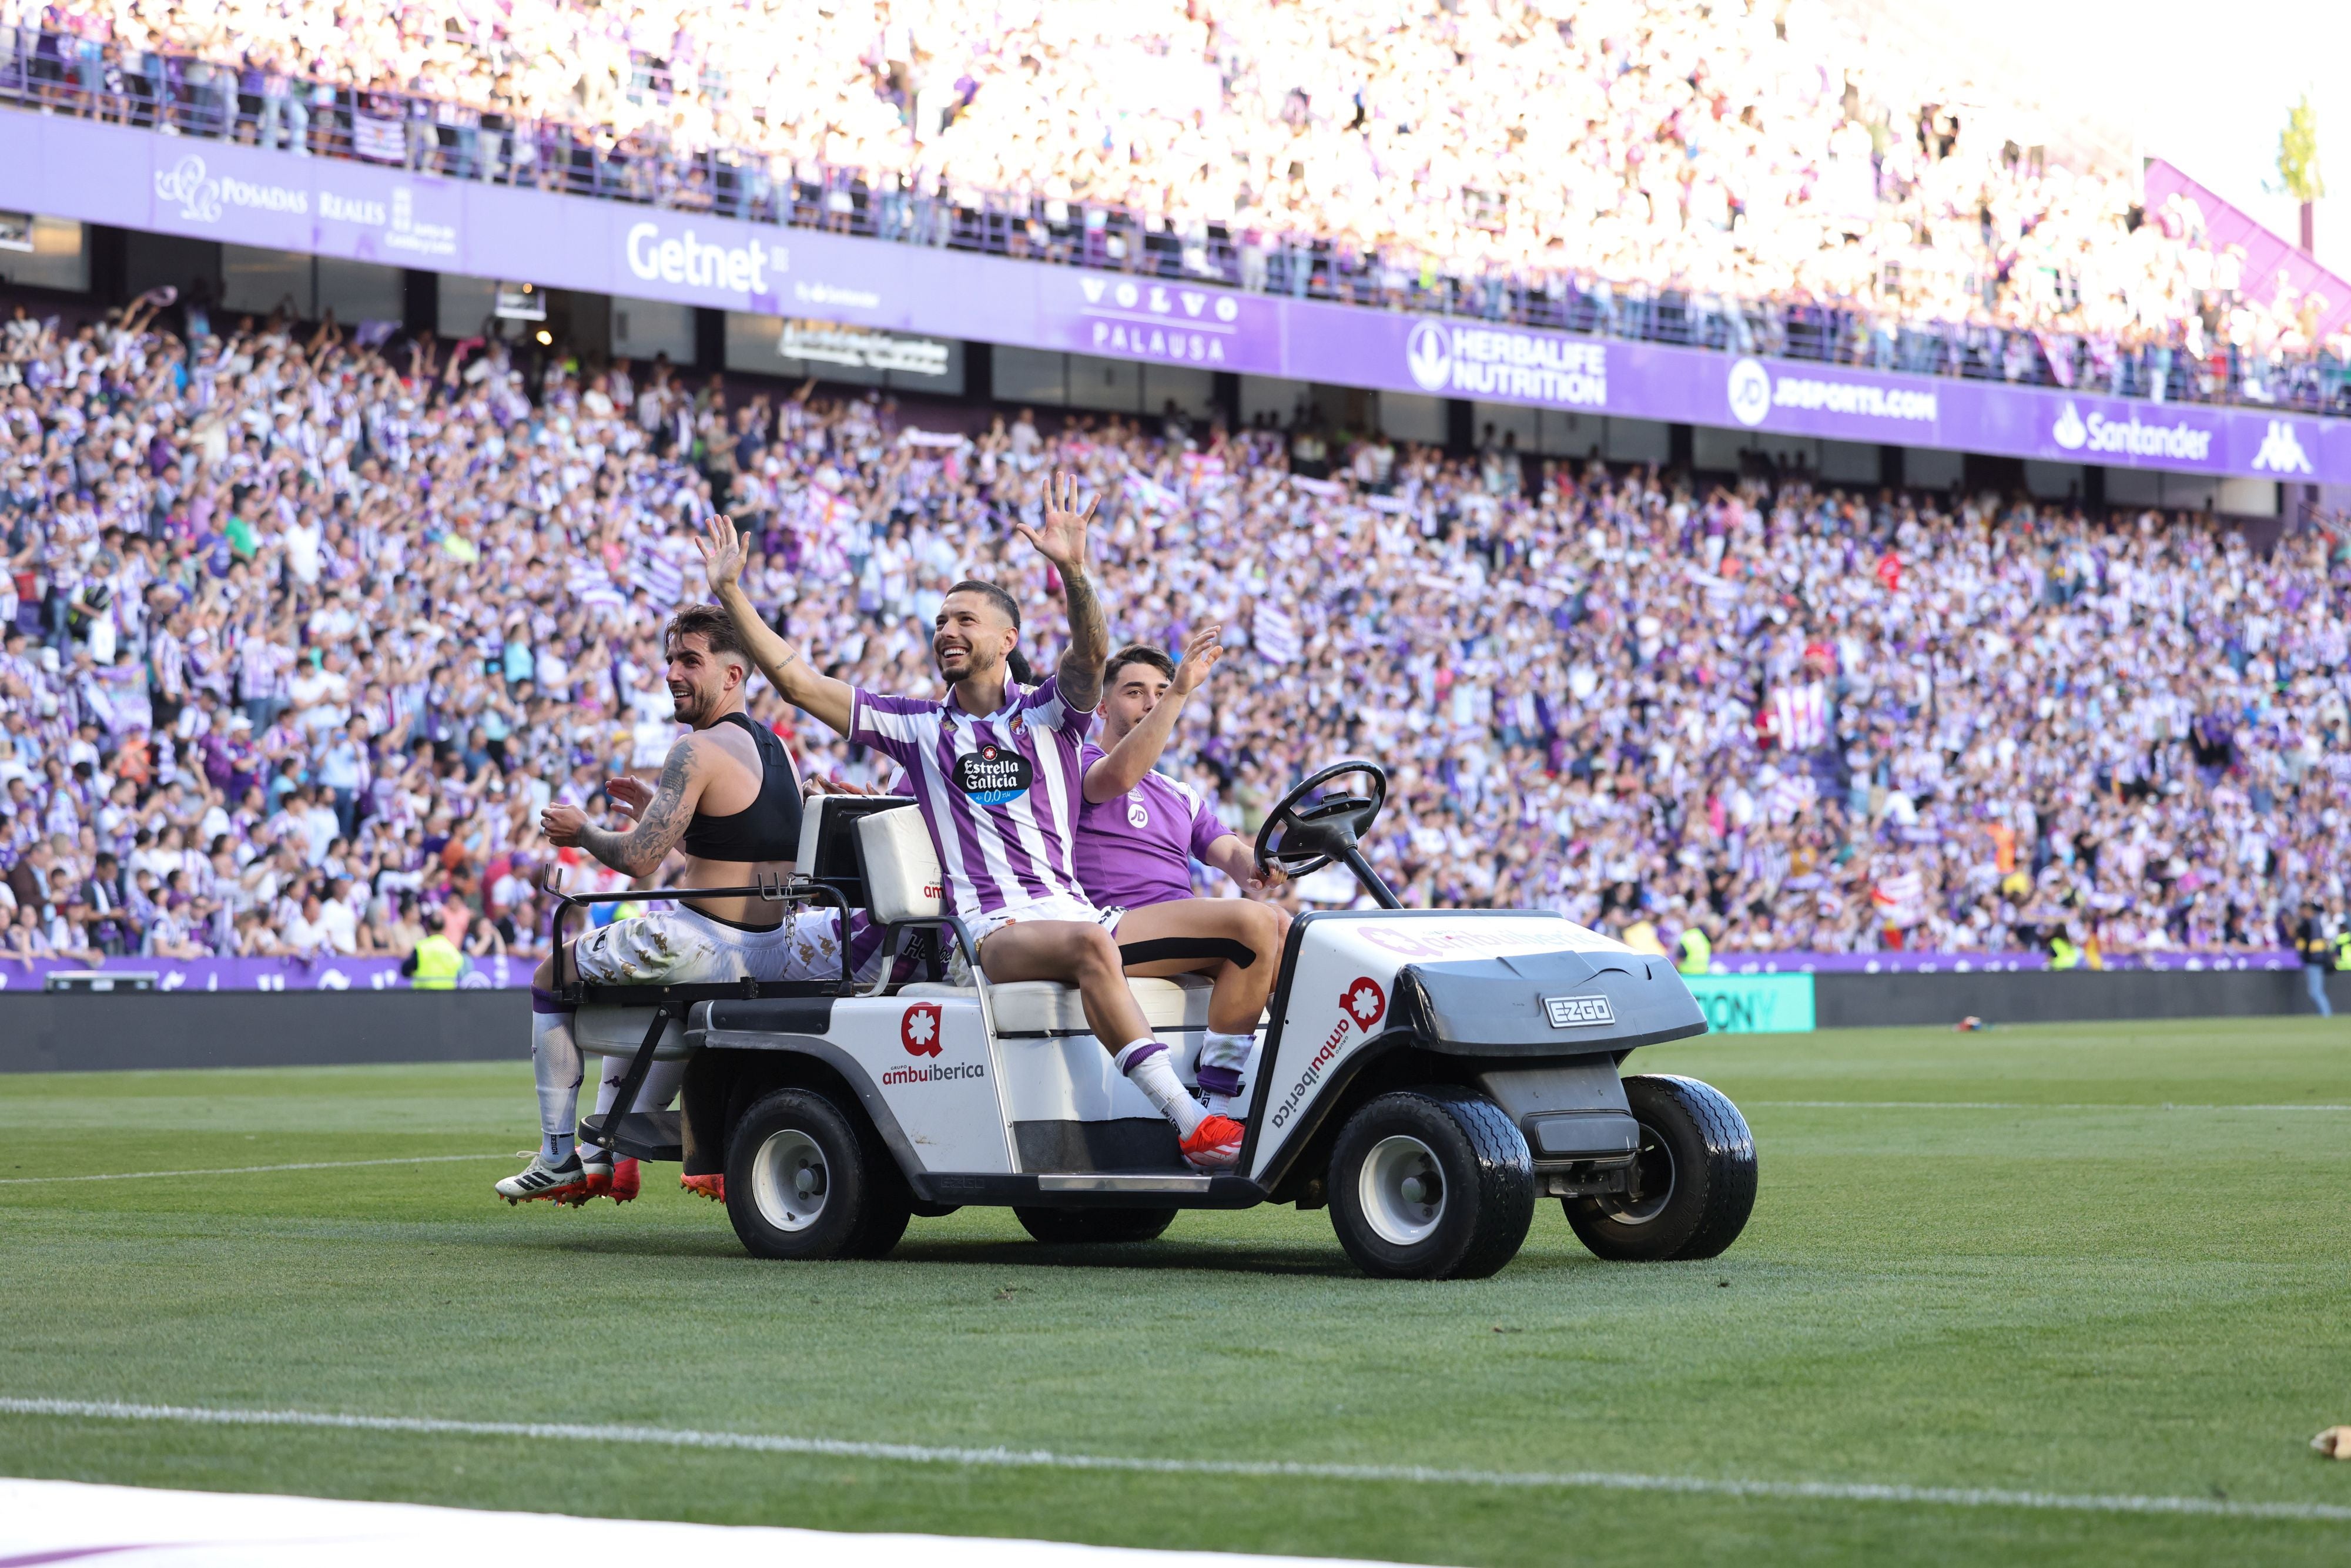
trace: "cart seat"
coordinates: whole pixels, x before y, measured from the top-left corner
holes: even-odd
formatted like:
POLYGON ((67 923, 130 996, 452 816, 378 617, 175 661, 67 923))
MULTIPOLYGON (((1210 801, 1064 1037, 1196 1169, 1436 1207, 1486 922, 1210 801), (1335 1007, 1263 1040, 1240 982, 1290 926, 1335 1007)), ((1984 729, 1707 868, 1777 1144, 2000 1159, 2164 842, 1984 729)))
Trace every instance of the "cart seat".
MULTIPOLYGON (((945 912, 943 880, 935 851, 918 809, 909 806, 876 811, 856 821, 864 876, 873 919, 886 925, 906 920, 935 919, 945 912)), ((1004 1037, 1089 1034, 1077 988, 1056 981, 991 983, 988 991, 997 1032, 1004 1037)), ((1206 976, 1186 974, 1166 978, 1131 978, 1127 983, 1154 1030, 1206 1030, 1211 984, 1206 976)), ((900 995, 910 997, 973 997, 974 989, 923 981, 900 988, 900 995)))
MULTIPOLYGON (((998 1036, 1090 1035, 1077 988, 1052 981, 1022 981, 991 984, 987 989, 998 1036)), ((1195 1030, 1207 1029, 1210 982, 1206 976, 1183 975, 1167 978, 1130 978, 1127 985, 1154 1030, 1195 1030)), ((934 983, 914 983, 901 988, 900 996, 974 998, 975 989, 934 983)))

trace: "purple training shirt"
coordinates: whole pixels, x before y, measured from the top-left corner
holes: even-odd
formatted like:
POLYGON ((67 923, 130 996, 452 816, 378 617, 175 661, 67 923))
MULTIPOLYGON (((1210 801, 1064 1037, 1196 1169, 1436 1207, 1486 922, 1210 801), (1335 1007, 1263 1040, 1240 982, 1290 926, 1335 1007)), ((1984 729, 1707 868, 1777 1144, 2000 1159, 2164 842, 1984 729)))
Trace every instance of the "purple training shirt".
MULTIPOLYGON (((1085 802, 1080 810, 1074 858, 1078 880, 1095 906, 1136 908, 1194 896, 1189 866, 1228 831, 1203 796, 1189 785, 1148 771, 1132 791, 1099 804, 1085 802)), ((1081 774, 1106 754, 1101 747, 1087 742, 1081 752, 1081 774)))
POLYGON ((1077 810, 1082 800, 1081 751, 1094 716, 1062 703, 1055 676, 1030 689, 1008 683, 1005 706, 986 717, 974 717, 956 707, 953 694, 938 701, 855 691, 849 740, 877 750, 904 767, 945 873, 947 908, 967 916, 1054 897, 1085 899, 1071 863, 1077 810))

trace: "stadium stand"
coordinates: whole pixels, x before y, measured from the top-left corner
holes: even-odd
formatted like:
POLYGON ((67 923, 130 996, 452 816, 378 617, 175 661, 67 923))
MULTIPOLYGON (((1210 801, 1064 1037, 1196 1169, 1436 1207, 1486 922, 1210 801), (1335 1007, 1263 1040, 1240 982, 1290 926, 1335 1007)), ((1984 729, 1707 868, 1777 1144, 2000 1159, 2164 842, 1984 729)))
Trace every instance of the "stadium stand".
POLYGON ((2178 401, 2240 401, 2325 411, 2342 406, 2346 302, 2247 275, 2242 247, 2208 244, 2192 200, 2146 207, 2137 173, 2053 165, 1963 93, 1801 4, 1691 7, 1632 0, 1442 5, 1416 17, 1348 0, 1086 5, 901 0, 823 6, 651 2, 623 10, 543 0, 492 8, 436 0, 374 12, 302 0, 216 9, 144 0, 0 6, 0 95, 122 122, 622 200, 1322 298, 1490 318, 1615 336, 2178 401))
MULTIPOLYGON (((483 910, 476 947, 526 954, 543 938, 535 809, 552 795, 588 802, 612 769, 656 765, 672 736, 655 631, 696 580, 686 529, 708 504, 727 504, 758 537, 754 593, 844 676, 886 690, 928 686, 927 621, 946 583, 975 571, 1046 602, 1035 559, 1004 543, 1057 465, 1108 493, 1100 574, 1118 634, 1173 643, 1212 618, 1239 644, 1176 748, 1241 825, 1304 768, 1354 751, 1400 770, 1374 857, 1413 903, 1536 904, 1614 929, 1710 922, 1722 949, 2014 951, 2096 942, 2107 954, 2274 946, 2307 898, 2338 905, 2351 717, 2344 690, 2351 550, 2341 532, 2306 528, 2258 553, 2206 515, 2084 516, 2065 506, 1958 495, 1843 494, 1781 472, 1698 488, 1656 471, 1526 461, 1507 443, 1459 460, 1368 435, 1296 465, 1281 434, 941 408, 925 431, 891 402, 690 386, 665 367, 526 365, 499 344, 353 346, 336 329, 220 321, 183 340, 144 302, 67 333, 19 311, 0 340, 0 516, 11 572, 0 595, 0 797, 8 964, 48 954, 403 952, 450 900, 483 910)), ((871 782, 875 765, 769 706, 810 769, 871 782)))

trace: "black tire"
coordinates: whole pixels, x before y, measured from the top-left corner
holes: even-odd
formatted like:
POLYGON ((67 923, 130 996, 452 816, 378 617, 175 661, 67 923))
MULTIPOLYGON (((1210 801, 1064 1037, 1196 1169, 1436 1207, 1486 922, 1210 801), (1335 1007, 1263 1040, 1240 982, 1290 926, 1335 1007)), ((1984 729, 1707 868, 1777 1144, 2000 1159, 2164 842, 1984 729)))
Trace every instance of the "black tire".
POLYGON ((1639 1075, 1624 1079, 1627 1102, 1640 1127, 1640 1151, 1635 1161, 1636 1194, 1562 1198, 1567 1219, 1580 1240, 1596 1256, 1612 1260, 1700 1260, 1718 1256, 1737 1239, 1751 1214, 1757 1190, 1757 1160, 1751 1131, 1732 1102, 1703 1082, 1679 1076, 1639 1075))
POLYGON ((1015 1206, 1014 1215, 1035 1240, 1049 1245, 1146 1242, 1156 1239, 1170 1227, 1178 1211, 1171 1207, 1122 1207, 1078 1208, 1015 1206))
POLYGON ((761 1097, 747 1107, 728 1134, 726 1177, 726 1207, 736 1232, 747 1250, 758 1257, 788 1261, 878 1256, 895 1244, 908 1218, 895 1171, 875 1170, 855 1122, 825 1095, 803 1089, 781 1089, 761 1097))
POLYGON ((1479 1094, 1444 1085, 1381 1094, 1356 1110, 1344 1124, 1332 1152, 1328 1184, 1332 1228, 1351 1259, 1375 1277, 1430 1280, 1486 1277, 1499 1270, 1518 1252, 1531 1221, 1536 1196, 1532 1158, 1521 1132, 1498 1105, 1479 1094))

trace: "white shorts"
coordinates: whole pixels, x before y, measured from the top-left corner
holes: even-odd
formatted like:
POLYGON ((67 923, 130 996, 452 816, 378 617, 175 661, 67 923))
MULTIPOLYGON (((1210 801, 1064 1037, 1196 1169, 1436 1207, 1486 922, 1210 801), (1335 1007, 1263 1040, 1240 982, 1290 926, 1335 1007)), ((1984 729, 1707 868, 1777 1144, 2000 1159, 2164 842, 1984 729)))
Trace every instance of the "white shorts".
POLYGON ((1065 896, 1053 896, 1003 907, 967 917, 966 924, 976 947, 997 931, 1011 925, 1051 921, 1071 921, 1096 924, 1113 934, 1126 910, 1123 906, 1101 909, 1079 898, 1065 896))
POLYGON ((579 977, 594 984, 650 985, 725 982, 748 976, 760 980, 838 980, 843 973, 836 910, 791 906, 781 925, 765 931, 743 929, 680 906, 618 920, 579 936, 572 949, 579 977))

